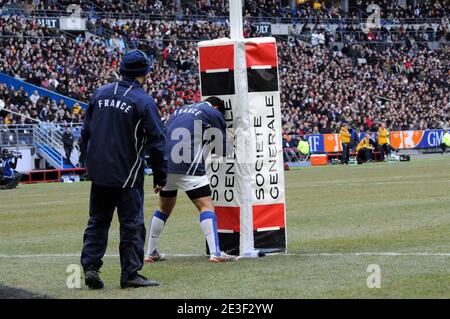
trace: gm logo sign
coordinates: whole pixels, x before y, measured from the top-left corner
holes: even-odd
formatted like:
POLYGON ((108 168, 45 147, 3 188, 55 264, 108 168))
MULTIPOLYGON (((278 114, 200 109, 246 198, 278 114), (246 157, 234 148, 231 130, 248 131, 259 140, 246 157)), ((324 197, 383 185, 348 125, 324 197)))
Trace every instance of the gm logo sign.
POLYGON ((311 153, 315 153, 319 151, 318 150, 320 146, 320 135, 311 135, 307 137, 310 148, 311 153))

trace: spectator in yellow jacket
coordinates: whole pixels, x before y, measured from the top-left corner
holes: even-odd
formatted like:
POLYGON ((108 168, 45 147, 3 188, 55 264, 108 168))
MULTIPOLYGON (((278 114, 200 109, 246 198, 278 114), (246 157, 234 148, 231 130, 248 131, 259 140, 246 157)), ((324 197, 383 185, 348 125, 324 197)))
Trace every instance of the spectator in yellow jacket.
POLYGON ((79 104, 77 103, 75 103, 72 108, 73 109, 73 113, 76 114, 80 114, 81 110, 81 108, 79 104))
POLYGON ((348 164, 350 147, 350 143, 351 135, 349 132, 348 124, 347 123, 343 123, 339 133, 342 147, 342 164, 348 164))
POLYGON ((322 4, 318 1, 315 1, 313 4, 313 8, 316 10, 320 10, 322 8, 322 4))
POLYGON ((358 163, 361 164, 365 161, 365 162, 369 162, 372 160, 373 146, 370 142, 371 138, 370 134, 366 134, 362 140, 361 140, 357 146, 356 151, 357 151, 358 163))
POLYGON ((378 144, 380 151, 382 159, 383 160, 385 160, 386 155, 390 154, 389 135, 389 131, 386 127, 385 123, 380 123, 379 130, 378 128, 377 134, 378 140, 378 144))

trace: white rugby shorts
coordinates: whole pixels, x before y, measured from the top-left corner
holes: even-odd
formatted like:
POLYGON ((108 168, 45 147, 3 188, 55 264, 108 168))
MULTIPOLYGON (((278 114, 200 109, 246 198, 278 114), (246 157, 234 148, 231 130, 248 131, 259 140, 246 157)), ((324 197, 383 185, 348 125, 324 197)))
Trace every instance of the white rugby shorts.
POLYGON ((168 191, 181 190, 187 192, 204 186, 209 184, 209 180, 206 175, 202 176, 187 175, 181 174, 168 174, 167 178, 167 182, 163 189, 164 191, 168 191))

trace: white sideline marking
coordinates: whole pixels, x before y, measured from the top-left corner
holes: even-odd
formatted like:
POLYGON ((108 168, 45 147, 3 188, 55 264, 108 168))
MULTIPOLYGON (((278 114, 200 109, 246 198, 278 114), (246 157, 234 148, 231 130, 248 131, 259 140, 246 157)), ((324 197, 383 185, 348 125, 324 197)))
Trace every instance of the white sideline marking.
MULTIPOLYGON (((399 252, 359 252, 337 253, 329 253, 325 252, 323 253, 277 253, 277 255, 284 256, 292 256, 315 257, 325 257, 368 256, 409 256, 414 257, 419 256, 430 257, 428 256, 441 257, 450 257, 450 253, 440 253, 418 252, 405 253, 399 252)), ((48 258, 71 257, 80 257, 81 253, 70 253, 68 254, 22 254, 14 255, 0 254, 0 258, 48 258)), ((166 254, 166 256, 171 257, 199 257, 206 256, 206 254, 166 254)), ((119 257, 119 254, 108 254, 103 257, 119 257)))
MULTIPOLYGON (((398 185, 417 184, 422 184, 425 182, 421 180, 419 181, 397 181, 375 182, 369 182, 369 184, 374 185, 393 185, 400 184, 398 185)), ((340 182, 336 181, 337 182, 331 181, 329 182, 327 181, 324 182, 316 183, 305 185, 300 185, 300 187, 322 187, 326 185, 338 184, 340 182)), ((350 182, 345 184, 347 185, 345 186, 367 186, 368 181, 364 183, 362 182, 350 182)), ((426 183, 446 183, 450 182, 450 180, 434 180, 430 181, 426 181, 426 183)))
POLYGON ((328 253, 288 253, 284 255, 294 256, 317 257, 328 257, 351 256, 411 256, 415 257, 416 256, 435 256, 450 257, 450 253, 443 253, 413 252, 409 253, 395 252, 361 252, 339 253, 328 253))
MULTIPOLYGON (((422 180, 414 180, 410 181, 404 180, 396 180, 392 179, 394 180, 382 181, 371 181, 371 184, 377 184, 381 185, 392 184, 407 184, 424 183, 424 181, 422 180)), ((322 181, 314 183, 318 185, 321 184, 328 184, 332 185, 341 183, 339 182, 341 181, 333 180, 329 180, 325 181, 322 181)), ((430 182, 434 183, 439 182, 450 182, 450 180, 448 179, 444 179, 440 180, 430 180, 425 182, 430 182)), ((365 183, 356 181, 354 182, 350 182, 350 184, 357 185, 362 185, 365 183)))
POLYGON ((206 70, 206 73, 216 73, 229 72, 229 69, 227 68, 223 68, 219 69, 212 69, 206 70))
MULTIPOLYGON (((12 255, 0 254, 0 258, 49 258, 70 257, 80 257, 81 255, 81 251, 80 253, 58 254, 26 254, 12 255)), ((193 257, 206 256, 206 253, 205 255, 197 254, 165 254, 166 256, 173 257, 193 257)), ((119 257, 119 254, 107 254, 103 256, 106 257, 119 257)))

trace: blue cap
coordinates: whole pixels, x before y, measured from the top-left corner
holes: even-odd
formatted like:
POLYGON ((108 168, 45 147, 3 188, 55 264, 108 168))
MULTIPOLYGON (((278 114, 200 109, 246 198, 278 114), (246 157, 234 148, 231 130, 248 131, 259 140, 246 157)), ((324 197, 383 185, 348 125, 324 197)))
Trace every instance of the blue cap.
POLYGON ((145 75, 150 72, 151 67, 150 62, 146 54, 139 50, 132 50, 125 54, 121 61, 120 66, 120 73, 124 76, 134 77, 141 76, 145 75))

